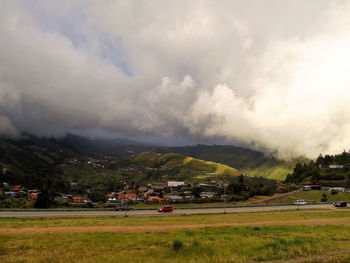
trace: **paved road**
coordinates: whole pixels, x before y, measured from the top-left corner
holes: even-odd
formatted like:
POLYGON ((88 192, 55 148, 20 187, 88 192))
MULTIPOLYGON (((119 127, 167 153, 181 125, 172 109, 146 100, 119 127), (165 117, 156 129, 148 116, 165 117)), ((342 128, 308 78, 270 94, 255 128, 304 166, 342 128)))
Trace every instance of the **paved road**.
MULTIPOLYGON (((124 216, 126 212, 106 211, 37 211, 26 211, 22 212, 0 212, 0 217, 19 217, 23 218, 38 217, 79 217, 110 216, 124 216)), ((175 209, 173 213, 159 213, 155 210, 142 210, 128 211, 127 214, 129 216, 162 216, 199 214, 216 214, 224 212, 224 208, 200 208, 196 209, 175 209)), ((329 204, 317 204, 315 205, 310 205, 297 207, 292 205, 288 206, 274 206, 250 207, 226 208, 226 213, 233 213, 256 212, 270 211, 289 210, 294 210, 298 209, 302 210, 313 209, 324 209, 333 207, 329 204)))

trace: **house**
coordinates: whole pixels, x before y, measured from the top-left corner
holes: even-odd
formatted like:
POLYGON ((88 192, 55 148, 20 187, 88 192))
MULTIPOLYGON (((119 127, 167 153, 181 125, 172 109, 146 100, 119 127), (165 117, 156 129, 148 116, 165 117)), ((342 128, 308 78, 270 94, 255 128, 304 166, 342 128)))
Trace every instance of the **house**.
POLYGON ((122 200, 126 200, 127 198, 125 194, 119 194, 118 199, 122 200))
POLYGON ((303 191, 316 190, 321 190, 322 186, 321 188, 321 185, 304 185, 301 190, 303 191))
POLYGON ((216 193, 210 192, 201 192, 200 195, 201 198, 213 198, 215 194, 216 193))
POLYGON ((343 165, 336 165, 332 164, 334 165, 329 165, 329 168, 332 169, 341 169, 345 166, 343 165))
POLYGON ((28 193, 28 198, 31 199, 36 200, 38 198, 38 194, 34 192, 33 192, 29 194, 28 193))
POLYGON ((117 200, 114 195, 115 194, 108 194, 107 197, 107 201, 110 202, 115 202, 117 200))
POLYGON ((164 201, 164 199, 162 198, 157 197, 159 196, 149 196, 148 200, 151 201, 164 201))
POLYGON ((13 191, 7 191, 3 193, 8 196, 12 196, 16 193, 13 191))
POLYGON ((130 193, 126 195, 126 197, 129 201, 130 200, 136 201, 137 199, 137 195, 133 193, 130 193))
POLYGON ((17 186, 13 186, 11 190, 15 192, 23 191, 23 190, 22 186, 18 185, 17 186))
POLYGON ((166 198, 164 199, 172 201, 182 200, 184 198, 181 196, 173 195, 169 195, 164 197, 166 198))
POLYGON ((168 185, 165 183, 154 183, 150 184, 151 189, 153 189, 155 191, 160 191, 164 190, 164 188, 168 185))
POLYGON ((304 191, 308 191, 312 190, 312 189, 311 185, 306 185, 302 186, 301 190, 304 191))
POLYGON ((138 191, 143 192, 147 192, 148 190, 149 189, 145 186, 139 186, 138 191))
POLYGON ((72 197, 74 203, 82 203, 83 200, 82 197, 78 197, 74 196, 75 197, 72 197))
POLYGON ((173 187, 184 186, 185 184, 185 182, 170 181, 168 181, 168 185, 169 187, 173 187))

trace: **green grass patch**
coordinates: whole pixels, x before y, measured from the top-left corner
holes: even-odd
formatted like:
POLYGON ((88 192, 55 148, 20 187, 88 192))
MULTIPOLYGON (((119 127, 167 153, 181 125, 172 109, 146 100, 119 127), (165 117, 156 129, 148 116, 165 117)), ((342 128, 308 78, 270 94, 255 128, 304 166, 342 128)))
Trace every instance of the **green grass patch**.
POLYGON ((324 226, 320 227, 300 226, 275 226, 273 227, 261 227, 257 230, 253 227, 215 227, 198 229, 156 232, 126 233, 67 233, 23 234, 0 236, 0 262, 6 262, 239 262, 243 262, 288 259, 324 253, 329 250, 349 245, 350 227, 340 226, 324 226))
POLYGON ((328 197, 328 202, 341 201, 350 201, 350 194, 348 193, 342 193, 340 192, 336 194, 332 195, 330 191, 326 191, 313 190, 309 191, 300 191, 296 192, 292 195, 287 196, 277 201, 280 203, 290 203, 294 201, 295 200, 300 200, 300 199, 304 200, 308 202, 320 202, 322 197, 322 193, 326 193, 328 197))

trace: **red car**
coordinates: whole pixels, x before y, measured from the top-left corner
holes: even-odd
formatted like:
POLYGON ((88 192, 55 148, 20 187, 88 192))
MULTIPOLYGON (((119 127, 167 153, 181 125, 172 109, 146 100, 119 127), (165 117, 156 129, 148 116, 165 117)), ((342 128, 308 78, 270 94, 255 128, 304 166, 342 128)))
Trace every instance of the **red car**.
POLYGON ((158 209, 158 212, 173 212, 173 207, 169 206, 163 206, 163 207, 158 209))

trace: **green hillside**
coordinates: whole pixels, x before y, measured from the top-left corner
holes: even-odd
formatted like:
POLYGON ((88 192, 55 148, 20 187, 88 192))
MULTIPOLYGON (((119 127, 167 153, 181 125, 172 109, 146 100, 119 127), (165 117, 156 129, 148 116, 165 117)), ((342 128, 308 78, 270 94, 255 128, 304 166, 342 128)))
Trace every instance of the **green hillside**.
POLYGON ((229 166, 218 163, 207 161, 200 160, 192 157, 188 157, 180 154, 170 153, 166 154, 150 153, 142 154, 134 158, 130 158, 130 162, 138 164, 147 165, 154 168, 159 168, 167 173, 171 177, 174 179, 178 179, 201 180, 223 176, 236 176, 240 174, 237 170, 229 166))
POLYGON ((212 146, 202 145, 196 145, 198 146, 178 147, 174 147, 159 149, 160 151, 165 152, 170 151, 194 157, 199 159, 221 163, 234 168, 250 176, 262 176, 270 179, 283 180, 285 179, 288 173, 291 173, 295 164, 295 161, 287 162, 277 159, 268 154, 240 147, 219 145, 212 146))
POLYGON ((242 173, 252 176, 258 175, 269 179, 281 180, 285 179, 287 174, 291 173, 293 171, 294 163, 295 162, 278 162, 275 160, 267 160, 267 161, 257 167, 253 168, 246 167, 241 170, 242 173))

